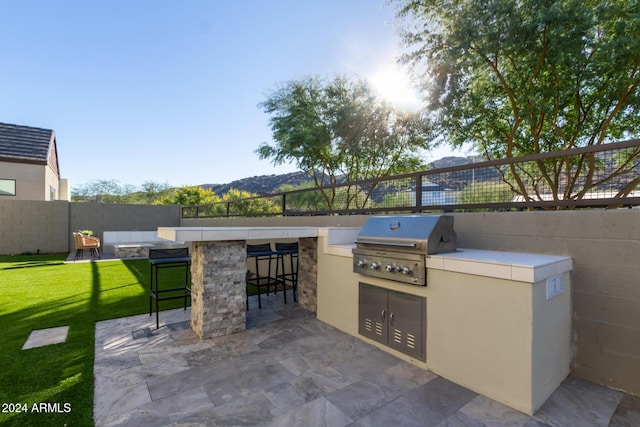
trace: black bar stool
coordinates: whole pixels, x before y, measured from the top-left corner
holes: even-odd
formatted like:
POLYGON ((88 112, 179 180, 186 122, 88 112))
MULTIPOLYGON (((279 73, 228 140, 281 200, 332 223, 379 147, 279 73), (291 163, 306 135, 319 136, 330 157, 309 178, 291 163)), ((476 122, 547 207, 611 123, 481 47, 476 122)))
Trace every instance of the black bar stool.
POLYGON ((247 245, 247 259, 253 258, 255 261, 255 276, 251 276, 247 275, 246 282, 246 304, 247 310, 249 309, 248 294, 248 286, 251 285, 257 288, 258 292, 258 298, 259 308, 261 308, 261 288, 266 287, 267 291, 267 295, 269 295, 270 288, 273 284, 275 290, 276 284, 276 279, 271 276, 272 266, 272 261, 274 258, 275 253, 271 248, 270 242, 265 244, 247 245), (260 276, 259 262, 264 260, 268 260, 268 273, 264 276, 260 276))
POLYGON ((298 259, 298 242, 291 243, 275 243, 276 261, 276 291, 277 289, 277 284, 282 282, 284 297, 284 302, 287 303, 287 297, 286 293, 287 285, 290 284, 293 291, 294 302, 297 302, 297 295, 298 259), (289 272, 286 271, 284 258, 288 256, 289 258, 289 272), (280 274, 280 267, 282 268, 282 272, 280 274))
POLYGON ((190 299, 190 284, 189 277, 191 260, 188 248, 174 248, 172 249, 149 249, 150 277, 150 308, 149 312, 151 317, 153 309, 153 300, 155 300, 156 322, 157 329, 159 327, 159 301, 184 298, 184 308, 186 311, 187 305, 187 300, 190 299), (158 268, 185 268, 184 284, 177 287, 160 289, 158 278, 158 268))

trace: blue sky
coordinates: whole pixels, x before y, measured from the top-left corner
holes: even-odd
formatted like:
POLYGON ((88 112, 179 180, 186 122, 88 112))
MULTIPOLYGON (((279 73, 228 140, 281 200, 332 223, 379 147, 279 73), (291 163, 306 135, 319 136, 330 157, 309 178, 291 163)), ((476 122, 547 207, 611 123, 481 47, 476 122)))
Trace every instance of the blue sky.
MULTIPOLYGON (((227 182, 252 176, 285 173, 296 169, 291 165, 275 167, 267 160, 260 160, 254 151, 263 141, 272 142, 267 116, 258 106, 278 84, 309 75, 332 77, 337 74, 358 75, 373 79, 396 94, 403 91, 390 82, 397 78, 393 72, 400 48, 393 8, 383 0, 248 0, 170 1, 146 0, 60 1, 4 0, 0 17, 0 122, 55 129, 62 177, 69 179, 72 187, 104 179, 137 186, 148 180, 177 186, 227 182)), ((440 152, 428 156, 428 161, 448 153, 440 152)))

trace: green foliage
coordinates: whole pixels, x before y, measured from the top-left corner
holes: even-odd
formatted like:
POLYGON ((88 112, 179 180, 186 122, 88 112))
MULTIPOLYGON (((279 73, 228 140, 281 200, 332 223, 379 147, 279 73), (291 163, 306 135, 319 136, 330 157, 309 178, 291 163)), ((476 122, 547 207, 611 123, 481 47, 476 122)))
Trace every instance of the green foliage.
POLYGON ((480 183, 472 183, 465 187, 459 194, 459 204, 481 204, 490 203, 511 202, 515 195, 511 188, 508 184, 499 182, 495 183, 485 182, 480 183))
POLYGON ((308 190, 303 192, 296 192, 286 195, 286 209, 289 211, 297 211, 301 212, 310 211, 320 211, 328 209, 326 201, 319 190, 313 191, 310 190, 316 186, 312 181, 308 181, 298 186, 295 186, 287 184, 282 185, 279 190, 281 192, 289 192, 299 190, 308 190))
POLYGON ((142 184, 141 189, 142 196, 141 198, 144 202, 144 204, 155 204, 156 202, 164 197, 170 197, 175 190, 167 183, 159 183, 151 181, 146 181, 142 184))
MULTIPOLYGON (((231 189, 221 197, 218 196, 210 190, 205 190, 200 187, 184 187, 177 192, 183 197, 167 200, 167 204, 182 204, 185 206, 194 206, 190 209, 197 209, 198 217, 220 217, 230 215, 271 215, 281 213, 280 205, 271 200, 258 196, 257 194, 235 189, 231 189), (188 204, 183 204, 183 202, 188 202, 188 204)), ((191 214, 195 215, 195 211, 191 214)))
POLYGON ((172 190, 168 183, 163 184, 150 181, 144 182, 140 189, 128 184, 121 184, 115 180, 98 180, 85 185, 73 188, 71 196, 71 200, 75 202, 119 203, 124 204, 152 204, 156 202, 161 198, 169 196, 172 190))
POLYGON ((156 204, 166 205, 175 204, 186 206, 198 205, 216 203, 220 202, 222 199, 211 190, 207 190, 199 186, 183 186, 183 187, 176 189, 172 195, 161 198, 156 204))
POLYGON ((316 186, 310 181, 296 187, 286 184, 280 187, 280 192, 294 192, 286 195, 286 202, 287 210, 291 212, 317 212, 330 210, 325 197, 323 196, 322 191, 332 191, 332 201, 331 210, 336 211, 346 209, 372 207, 373 203, 369 196, 369 191, 362 187, 351 186, 347 185, 338 187, 334 189, 317 189, 313 190, 316 186), (307 190, 302 192, 296 192, 296 190, 307 190))
POLYGON ((140 203, 166 205, 198 206, 200 216, 225 216, 227 212, 227 202, 229 202, 229 215, 264 215, 281 213, 280 205, 270 200, 262 198, 253 198, 258 194, 232 189, 221 197, 212 191, 198 186, 184 186, 180 188, 172 188, 167 184, 160 184, 149 181, 144 183, 141 190, 135 193, 127 192, 133 186, 122 186, 116 181, 108 181, 104 180, 81 188, 76 192, 75 201, 89 201, 111 203, 140 203))
MULTIPOLYGON (((427 91, 428 100, 441 136, 455 146, 471 143, 490 160, 598 144, 640 135, 640 9, 636 1, 614 0, 604 2, 592 0, 465 0, 452 2, 412 0, 397 0, 400 5, 399 17, 406 18, 405 44, 412 49, 403 59, 413 67, 427 91)), ((596 164, 586 155, 570 162, 563 159, 536 165, 535 174, 549 191, 569 197, 578 197, 599 183, 591 177, 596 164)), ((520 180, 520 171, 511 168, 512 184, 525 197, 533 190, 520 180)))
MULTIPOLYGON (((260 105, 269 116, 274 145, 262 143, 256 151, 261 159, 271 159, 274 164, 293 163, 300 169, 308 174, 320 193, 329 209, 333 209, 340 191, 326 188, 327 184, 335 184, 341 179, 348 181, 381 177, 415 170, 423 167, 418 151, 428 148, 429 130, 428 122, 421 114, 397 110, 377 96, 366 81, 337 77, 330 81, 314 78, 290 81, 272 93, 260 105)), ((367 187, 348 187, 342 205, 349 206, 366 201, 376 186, 372 185, 367 187)))
POLYGON ((282 213, 279 205, 268 199, 260 197, 259 199, 257 194, 234 189, 230 189, 222 198, 223 202, 230 202, 229 209, 229 215, 265 215, 282 213))
POLYGON ((408 207, 416 205, 415 179, 403 179, 401 180, 396 180, 386 183, 385 186, 384 196, 377 207, 408 207))

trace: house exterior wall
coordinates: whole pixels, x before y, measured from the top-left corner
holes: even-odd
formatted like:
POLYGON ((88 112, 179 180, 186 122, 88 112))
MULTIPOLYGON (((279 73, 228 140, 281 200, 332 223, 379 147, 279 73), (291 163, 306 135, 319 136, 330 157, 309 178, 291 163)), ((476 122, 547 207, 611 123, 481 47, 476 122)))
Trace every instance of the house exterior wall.
POLYGON ((9 162, 0 162, 0 179, 12 179, 16 181, 16 196, 0 196, 0 200, 6 199, 19 200, 49 200, 49 185, 54 186, 57 193, 59 188, 58 179, 54 172, 46 165, 19 163, 9 162))
POLYGON ((0 196, 0 198, 7 198, 15 200, 41 200, 45 201, 60 200, 70 200, 67 196, 68 186, 61 189, 59 172, 55 141, 50 144, 50 152, 48 158, 48 164, 38 164, 0 161, 0 179, 8 179, 16 181, 16 196, 0 196))
POLYGON ((49 165, 44 167, 45 171, 44 190, 44 200, 50 201, 53 200, 61 200, 60 195, 60 180, 57 174, 49 165))

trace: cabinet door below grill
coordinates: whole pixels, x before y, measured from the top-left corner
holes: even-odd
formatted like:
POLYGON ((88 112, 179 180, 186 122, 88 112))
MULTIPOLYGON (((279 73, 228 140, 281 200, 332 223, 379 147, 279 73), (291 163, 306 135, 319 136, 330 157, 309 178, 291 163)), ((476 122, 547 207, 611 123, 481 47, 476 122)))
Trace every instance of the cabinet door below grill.
POLYGON ((388 318, 389 328, 388 345, 393 348, 408 355, 412 356, 424 361, 426 357, 425 339, 426 335, 425 326, 425 298, 398 292, 388 291, 388 318))
POLYGON ((384 344, 387 344, 388 332, 388 307, 388 294, 387 290, 362 283, 359 283, 359 334, 384 344))

